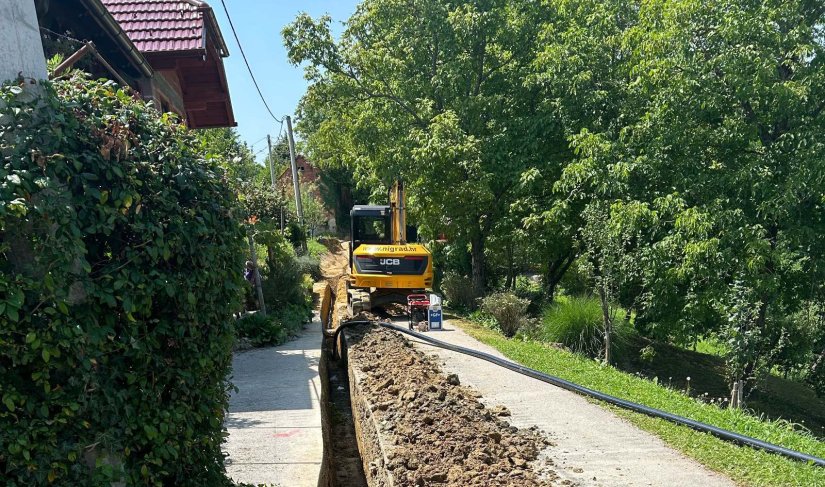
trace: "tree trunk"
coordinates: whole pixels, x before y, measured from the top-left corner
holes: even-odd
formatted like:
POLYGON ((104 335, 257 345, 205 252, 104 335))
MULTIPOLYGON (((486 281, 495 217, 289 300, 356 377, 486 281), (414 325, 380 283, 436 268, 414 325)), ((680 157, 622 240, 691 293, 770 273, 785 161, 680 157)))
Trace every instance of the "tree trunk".
MULTIPOLYGON (((740 388, 740 394, 748 398, 757 386, 756 370, 762 353, 757 353, 752 356, 750 361, 745 365, 743 377, 741 377, 743 382, 740 388)), ((759 330, 764 330, 767 316, 767 311, 768 305, 767 303, 768 297, 763 295, 763 299, 758 311, 756 320, 752 326, 759 330)))
POLYGON ((505 286, 505 290, 513 290, 515 287, 515 275, 514 264, 513 247, 512 242, 507 244, 506 248, 507 260, 507 270, 505 286))
POLYGON ((258 300, 260 316, 267 316, 266 307, 263 294, 261 279, 258 267, 256 245, 252 235, 248 233, 248 239, 250 250, 250 254, 254 268, 254 278, 257 298, 258 300))
POLYGON ((610 315, 606 292, 604 285, 604 283, 600 283, 598 287, 598 292, 603 315, 604 335, 605 357, 605 363, 609 365, 611 362, 611 347, 612 321, 610 315))
POLYGON ((485 287, 486 283, 485 272, 484 241, 483 235, 479 232, 473 232, 471 239, 471 253, 472 279, 473 289, 476 296, 480 297, 484 295, 485 287))
POLYGON ((566 273, 569 268, 575 260, 576 256, 575 252, 571 251, 568 254, 554 260, 549 261, 543 277, 543 285, 545 294, 549 302, 553 301, 557 286, 566 273))
POLYGON ((812 375, 816 374, 819 368, 825 366, 825 348, 824 348, 812 362, 809 368, 809 374, 812 375))

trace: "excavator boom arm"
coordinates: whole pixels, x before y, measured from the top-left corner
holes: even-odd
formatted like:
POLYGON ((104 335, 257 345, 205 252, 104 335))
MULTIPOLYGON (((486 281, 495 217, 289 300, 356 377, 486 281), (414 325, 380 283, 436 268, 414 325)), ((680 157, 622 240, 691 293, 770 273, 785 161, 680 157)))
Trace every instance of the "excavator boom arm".
POLYGON ((392 226, 392 245, 403 245, 407 243, 406 228, 406 209, 404 183, 399 180, 393 184, 389 195, 392 226))

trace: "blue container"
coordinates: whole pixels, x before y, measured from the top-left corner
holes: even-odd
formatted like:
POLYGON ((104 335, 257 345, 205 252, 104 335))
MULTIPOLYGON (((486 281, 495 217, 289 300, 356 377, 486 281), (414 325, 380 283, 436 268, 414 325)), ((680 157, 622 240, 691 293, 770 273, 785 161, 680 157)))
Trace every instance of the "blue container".
POLYGON ((442 330, 442 312, 441 305, 431 305, 428 311, 428 324, 430 330, 442 330))

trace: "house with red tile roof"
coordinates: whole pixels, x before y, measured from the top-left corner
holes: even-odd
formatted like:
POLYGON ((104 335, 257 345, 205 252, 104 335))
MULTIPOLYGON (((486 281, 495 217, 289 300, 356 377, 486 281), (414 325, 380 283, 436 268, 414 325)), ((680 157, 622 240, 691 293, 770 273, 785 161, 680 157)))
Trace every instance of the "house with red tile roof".
POLYGON ((83 67, 94 75, 110 77, 130 86, 147 99, 153 100, 161 110, 178 113, 191 128, 227 127, 236 126, 223 60, 229 53, 212 8, 205 2, 197 0, 35 0, 46 51, 51 43, 74 39, 76 49, 89 42, 93 43, 99 62, 90 61, 83 67))

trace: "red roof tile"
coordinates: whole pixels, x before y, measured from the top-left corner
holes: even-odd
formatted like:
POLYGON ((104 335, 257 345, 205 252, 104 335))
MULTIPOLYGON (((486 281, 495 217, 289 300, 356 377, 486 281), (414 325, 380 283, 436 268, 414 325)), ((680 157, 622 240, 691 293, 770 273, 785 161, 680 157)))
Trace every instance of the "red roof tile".
POLYGON ((205 3, 197 0, 102 0, 102 2, 141 52, 154 52, 205 49, 205 33, 204 8, 209 8, 205 3))

